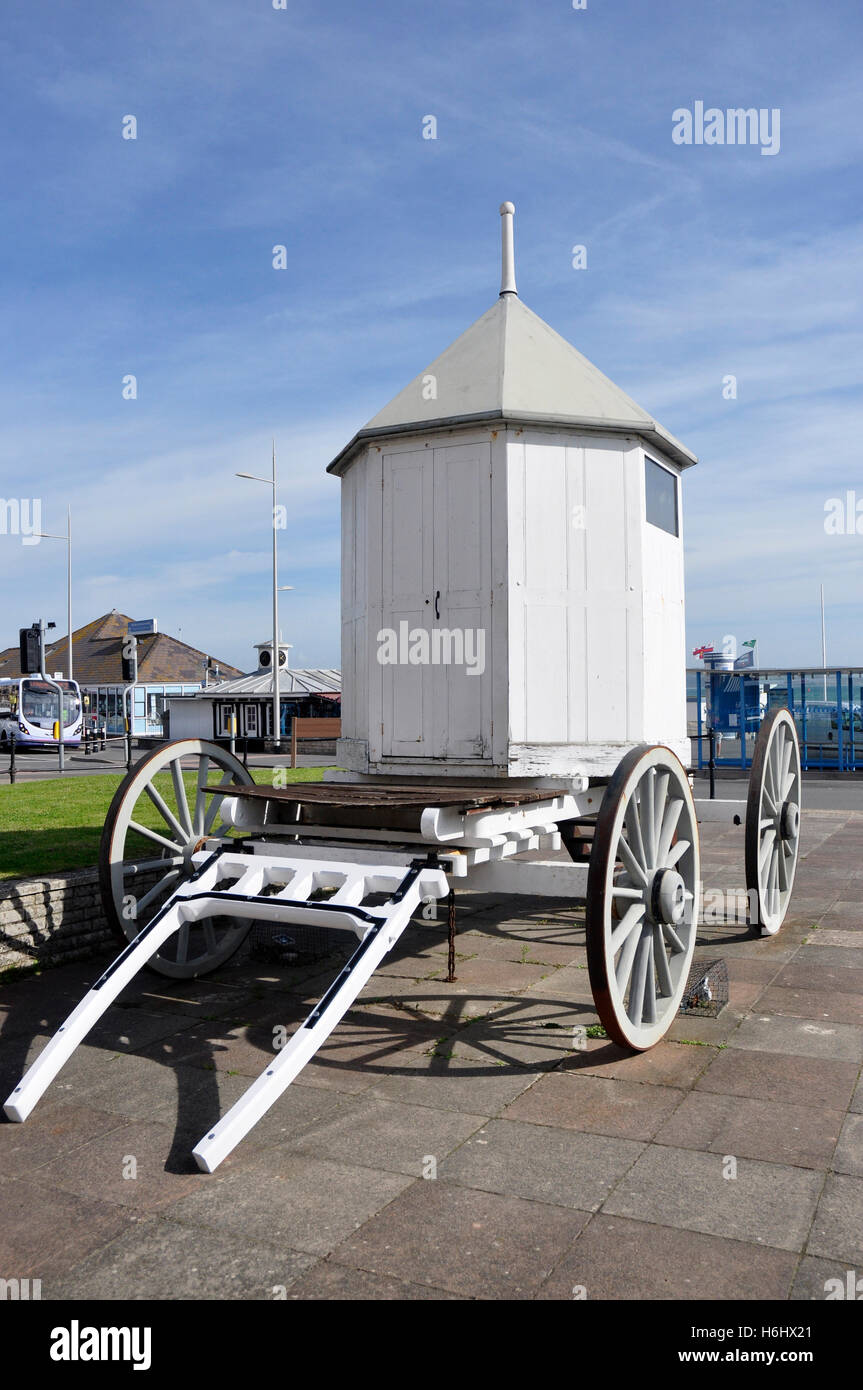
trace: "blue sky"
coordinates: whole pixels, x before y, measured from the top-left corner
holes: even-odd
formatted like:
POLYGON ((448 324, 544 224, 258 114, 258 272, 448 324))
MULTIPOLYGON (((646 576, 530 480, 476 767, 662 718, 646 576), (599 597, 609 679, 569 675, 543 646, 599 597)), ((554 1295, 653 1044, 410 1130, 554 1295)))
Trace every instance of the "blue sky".
MULTIPOLYGON (((269 624, 268 491, 233 472, 267 472, 274 435, 290 520, 280 539, 284 632, 295 666, 338 665, 338 485, 324 466, 357 429, 495 300, 499 274, 499 202, 515 201, 518 287, 523 299, 700 456, 684 487, 689 644, 758 636, 763 665, 820 662, 819 582, 826 586, 829 661, 863 666, 860 619, 863 534, 825 535, 825 502, 853 490, 863 505, 861 454, 861 203, 863 11, 851 0, 693 6, 690 0, 591 0, 578 12, 568 0, 443 0, 424 5, 255 0, 140 0, 132 6, 89 0, 87 6, 13 7, 0 38, 4 211, 0 233, 5 331, 0 338, 1 497, 41 497, 43 530, 63 530, 69 502, 75 531, 74 624, 117 606, 246 669, 269 624), (695 103, 781 110, 781 150, 773 157, 756 147, 675 145, 671 112, 695 103), (588 246, 588 269, 571 268, 572 245, 588 246), (122 377, 135 373, 139 399, 122 399, 122 377), (272 269, 273 245, 288 247, 288 269, 272 269), (422 140, 422 118, 436 115, 438 139, 422 140), (722 399, 722 379, 737 376, 737 400, 722 399), (121 139, 126 114, 138 120, 137 140, 121 139)), ((65 546, 0 535, 0 646, 41 613, 65 628, 65 546)))

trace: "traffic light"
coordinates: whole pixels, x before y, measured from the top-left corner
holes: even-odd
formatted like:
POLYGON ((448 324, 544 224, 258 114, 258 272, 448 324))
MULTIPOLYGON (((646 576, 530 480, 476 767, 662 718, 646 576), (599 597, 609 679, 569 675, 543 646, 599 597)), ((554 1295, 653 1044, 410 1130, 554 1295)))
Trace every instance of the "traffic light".
POLYGON ((29 628, 19 629, 19 640, 20 664, 22 675, 27 675, 41 672, 40 633, 39 626, 34 624, 29 628))

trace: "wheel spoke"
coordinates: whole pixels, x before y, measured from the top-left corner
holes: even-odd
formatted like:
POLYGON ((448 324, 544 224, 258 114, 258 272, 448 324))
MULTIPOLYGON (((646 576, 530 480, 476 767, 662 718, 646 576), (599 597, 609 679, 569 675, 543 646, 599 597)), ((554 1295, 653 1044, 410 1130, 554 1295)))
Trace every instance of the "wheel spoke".
POLYGON ((643 902, 643 890, 637 888, 618 885, 614 885, 611 890, 612 897, 622 897, 629 900, 634 900, 639 902, 643 902))
POLYGON ((179 868, 170 871, 139 900, 136 905, 136 909, 138 916, 147 907, 169 886, 181 876, 179 868))
POLYGON ((788 776, 793 749, 793 741, 789 738, 785 740, 782 752, 781 770, 778 785, 780 800, 784 800, 785 796, 786 780, 788 776))
POLYGON ((662 860, 659 851, 662 829, 664 824, 670 774, 666 771, 658 774, 655 780, 653 814, 653 841, 657 858, 657 864, 661 864, 662 860))
POLYGON ((158 844, 167 849, 175 856, 178 847, 177 842, 166 838, 155 831, 131 819, 129 825, 129 829, 135 831, 154 843, 158 844))
POLYGON ((640 939, 640 934, 632 933, 625 942, 615 969, 615 975, 618 988, 622 998, 625 993, 631 974, 636 951, 640 939))
POLYGON ((654 813, 655 770, 650 768, 641 783, 641 791, 640 816, 646 854, 646 864, 648 869, 654 868, 656 861, 656 851, 654 813))
POLYGON ((215 953, 217 946, 216 935, 212 919, 206 916, 202 921, 204 935, 207 951, 211 953, 215 953))
POLYGON ((193 821, 194 830, 196 835, 200 835, 203 831, 204 817, 204 801, 205 795, 204 788, 206 787, 209 774, 209 757, 204 756, 200 759, 196 783, 196 790, 193 821))
POLYGON ((680 860, 691 847, 691 842, 687 839, 679 839, 669 850, 666 859, 665 867, 674 868, 680 860))
POLYGON ((618 843, 618 853, 629 875, 646 887, 647 883, 647 874, 638 861, 621 833, 618 843))
POLYGON ((666 997, 671 997, 674 991, 665 945, 660 927, 658 925, 654 930, 654 955, 661 994, 666 997))
POLYGON ((761 799, 762 804, 766 806, 770 814, 774 817, 777 813, 777 802, 769 793, 765 780, 762 786, 761 799))
POLYGON ((173 831, 179 845, 186 845, 188 837, 183 827, 174 815, 161 795, 156 789, 151 782, 147 782, 144 789, 153 804, 173 831))
POLYGON ((638 941, 638 947, 627 1009, 627 1013, 631 1021, 637 1025, 641 1025, 643 1017, 645 990, 650 952, 649 947, 651 938, 647 934, 643 934, 638 941))
POLYGON ((775 828, 771 825, 770 829, 764 834, 759 852, 759 871, 762 875, 767 866, 768 862, 776 836, 775 828))
POLYGON ((656 1009, 656 986, 654 966, 654 935, 652 931, 645 938, 647 945, 647 964, 644 988, 644 999, 642 1011, 642 1022, 651 1025, 655 1024, 657 1016, 656 1009))
POLYGON ((663 935, 669 942, 675 951, 685 953, 686 947, 672 925, 668 923, 661 923, 661 928, 663 935))
POLYGON ((187 839, 193 838, 193 829, 185 787, 180 759, 174 759, 170 765, 170 769, 179 816, 186 830, 187 839))
POLYGON ((624 827, 632 852, 643 869, 647 871, 647 860, 642 832, 634 795, 627 808, 624 819, 624 827))
POLYGON ((611 934, 610 948, 612 956, 616 955, 618 951, 641 921, 646 912, 646 905, 642 902, 633 905, 628 909, 623 918, 611 934))
POLYGON ((133 861, 122 865, 122 875, 135 875, 164 868, 183 865, 183 855, 174 856, 143 861, 133 861))
POLYGON ((778 844, 774 844, 769 870, 767 886, 768 909, 772 916, 778 911, 778 891, 776 887, 776 883, 778 875, 778 844))
POLYGON ((787 868, 786 847, 784 842, 779 841, 777 848, 777 864, 779 889, 783 892, 787 891, 789 885, 787 868))
POLYGON ((659 867, 665 866, 672 840, 684 806, 683 798, 675 798, 670 800, 666 808, 660 833, 658 838, 657 861, 659 867))
MULTIPOLYGON (((203 834, 209 835, 224 797, 218 795, 214 792, 211 797, 211 803, 207 811, 203 824, 203 834)), ((229 771, 224 774, 217 786, 221 788, 226 787, 232 783, 232 773, 229 771)), ((224 834, 229 833, 230 827, 225 827, 224 834)))

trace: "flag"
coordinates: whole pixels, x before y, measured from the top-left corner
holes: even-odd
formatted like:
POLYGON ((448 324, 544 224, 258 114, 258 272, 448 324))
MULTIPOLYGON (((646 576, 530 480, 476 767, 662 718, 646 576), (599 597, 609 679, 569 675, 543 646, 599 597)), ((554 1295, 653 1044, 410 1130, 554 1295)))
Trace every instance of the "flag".
POLYGON ((713 652, 714 648, 712 644, 710 645, 706 645, 693 650, 693 656, 698 657, 703 657, 704 654, 713 652))
POLYGON ((757 639, 749 639, 751 640, 744 641, 741 645, 745 647, 750 647, 754 648, 757 643, 757 639))

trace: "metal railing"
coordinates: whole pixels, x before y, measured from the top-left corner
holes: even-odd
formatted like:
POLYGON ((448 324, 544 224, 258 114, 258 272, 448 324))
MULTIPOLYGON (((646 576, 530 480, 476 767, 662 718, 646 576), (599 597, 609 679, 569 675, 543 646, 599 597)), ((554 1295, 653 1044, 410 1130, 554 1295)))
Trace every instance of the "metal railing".
POLYGON ((760 724, 769 710, 779 706, 789 709, 796 723, 801 746, 802 769, 846 773, 863 770, 863 670, 851 668, 813 669, 778 670, 766 669, 715 671, 696 669, 687 671, 688 732, 693 742, 693 763, 700 771, 710 767, 710 736, 713 732, 715 767, 749 769, 760 724))

